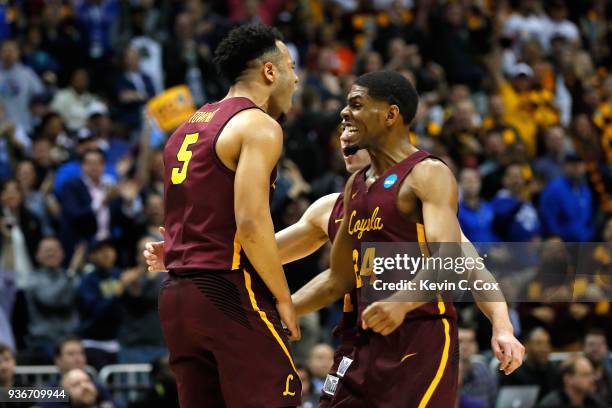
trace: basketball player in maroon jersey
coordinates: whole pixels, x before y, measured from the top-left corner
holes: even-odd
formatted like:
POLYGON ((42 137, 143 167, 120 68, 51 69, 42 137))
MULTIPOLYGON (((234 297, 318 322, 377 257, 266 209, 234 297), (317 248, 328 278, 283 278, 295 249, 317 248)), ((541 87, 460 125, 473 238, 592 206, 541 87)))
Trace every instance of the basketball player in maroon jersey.
MULTIPOLYGON (((362 294, 368 277, 360 275, 360 262, 364 256, 361 246, 362 242, 417 242, 426 246, 428 242, 460 242, 461 234, 457 216, 457 188, 454 176, 443 163, 411 145, 408 140, 408 126, 415 115, 418 97, 412 85, 397 72, 378 72, 360 76, 348 94, 348 104, 342 112, 343 124, 349 131, 343 142, 350 145, 345 151, 352 153, 362 147, 369 152, 372 162, 371 166, 353 175, 348 181, 344 196, 345 214, 332 250, 332 270, 317 276, 294 295, 294 302, 300 314, 320 309, 356 287, 359 325, 360 329, 354 346, 333 374, 328 375, 323 391, 328 398, 321 405, 335 407, 422 407, 445 408, 454 406, 457 395, 457 369, 456 314, 453 304, 446 302, 377 302, 369 304, 362 294)), ((514 337, 505 302, 478 304, 493 324, 492 346, 504 372, 508 375, 522 363, 524 348, 514 337)))
POLYGON ((283 133, 276 119, 289 110, 297 82, 292 59, 278 32, 274 29, 259 24, 242 26, 231 31, 215 51, 215 61, 219 69, 233 84, 223 100, 203 106, 180 126, 169 138, 164 149, 165 259, 169 274, 160 291, 159 312, 163 331, 170 354, 170 364, 176 376, 181 407, 287 407, 300 405, 301 385, 289 350, 288 339, 299 339, 299 327, 278 252, 269 206, 272 186, 276 178, 276 166, 282 147, 283 133), (288 333, 282 328, 281 321, 285 323, 288 333))
MULTIPOLYGON (((279 231, 276 235, 281 260, 283 264, 306 257, 318 249, 327 241, 333 241, 343 217, 343 193, 335 193, 320 198, 309 207, 297 223, 279 231)), ((334 335, 342 335, 342 340, 334 355, 334 363, 330 372, 331 376, 336 372, 344 356, 350 353, 356 337, 356 314, 355 295, 353 291, 344 295, 343 315, 341 320, 334 330, 334 335)), ((164 263, 164 241, 147 243, 147 248, 144 252, 150 271, 162 272, 166 270, 164 263)), ((352 174, 370 164, 370 159, 366 150, 362 149, 353 154, 343 156, 347 171, 352 174)), ((324 393, 320 407, 326 407, 330 399, 324 393)), ((470 242, 461 231, 461 241, 470 246, 470 242)), ((346 139, 348 135, 348 128, 344 128, 341 138, 346 139)), ((487 304, 479 303, 485 314, 487 304)), ((347 147, 346 142, 341 142, 341 148, 347 147)))

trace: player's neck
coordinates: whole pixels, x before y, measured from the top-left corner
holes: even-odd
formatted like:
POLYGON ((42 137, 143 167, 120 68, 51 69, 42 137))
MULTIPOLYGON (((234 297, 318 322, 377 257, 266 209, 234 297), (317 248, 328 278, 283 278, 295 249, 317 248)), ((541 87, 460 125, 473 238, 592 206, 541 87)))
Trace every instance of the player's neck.
POLYGON ((371 158, 372 166, 372 170, 374 174, 380 176, 390 168, 396 164, 402 161, 418 150, 417 148, 410 143, 407 136, 408 132, 406 132, 390 135, 386 137, 384 143, 380 144, 379 146, 368 149, 371 158))
POLYGON ((269 98, 270 96, 264 86, 256 82, 239 81, 230 88, 224 99, 236 97, 244 97, 249 99, 256 105, 261 108, 264 112, 268 113, 269 98))

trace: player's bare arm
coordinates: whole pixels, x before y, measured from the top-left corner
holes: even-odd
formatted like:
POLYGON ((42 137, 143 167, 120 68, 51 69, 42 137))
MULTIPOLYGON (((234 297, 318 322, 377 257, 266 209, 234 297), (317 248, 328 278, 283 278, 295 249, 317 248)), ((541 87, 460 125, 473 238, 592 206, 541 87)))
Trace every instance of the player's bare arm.
MULTIPOLYGON (((507 305, 505 301, 493 301, 486 299, 478 299, 478 292, 474 292, 475 299, 479 308, 487 317, 492 325, 492 332, 491 344, 493 352, 500 362, 499 369, 508 375, 517 369, 522 363, 525 351, 523 345, 518 341, 514 335, 514 330, 510 320, 507 305)), ((486 268, 468 271, 468 279, 471 281, 478 279, 488 282, 495 282, 495 279, 486 268)), ((464 257, 476 258, 478 255, 476 249, 462 232, 461 238, 463 253, 464 257)))
MULTIPOLYGON (((347 217, 343 217, 339 230, 332 247, 331 260, 331 268, 319 274, 300 289, 293 295, 293 299, 297 314, 302 315, 307 314, 327 306, 339 299, 343 295, 353 289, 355 285, 355 279, 353 271, 352 251, 352 247, 348 231, 348 224, 347 217)), ((344 208, 347 208, 348 200, 355 175, 351 175, 345 187, 344 208)))
POLYGON ((274 228, 270 212, 269 200, 270 188, 270 175, 275 167, 281 152, 283 138, 281 126, 269 116, 260 111, 250 110, 242 113, 240 123, 235 119, 231 121, 237 124, 235 131, 239 132, 240 148, 234 183, 234 208, 238 235, 243 248, 252 265, 276 299, 281 317, 291 333, 291 339, 299 339, 299 329, 287 283, 281 263, 274 235, 274 228))
POLYGON ((278 245, 281 262, 284 264, 303 258, 311 254, 317 250, 328 241, 328 235, 327 228, 329 218, 335 203, 340 193, 334 193, 322 197, 317 200, 307 209, 298 222, 280 231, 276 235, 276 240, 278 245))

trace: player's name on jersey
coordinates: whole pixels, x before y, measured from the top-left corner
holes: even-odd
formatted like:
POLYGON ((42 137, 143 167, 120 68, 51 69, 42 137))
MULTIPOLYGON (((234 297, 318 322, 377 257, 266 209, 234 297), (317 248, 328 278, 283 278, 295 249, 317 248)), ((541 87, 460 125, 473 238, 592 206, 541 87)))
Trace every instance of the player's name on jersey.
POLYGON ((215 111, 197 112, 195 113, 189 118, 188 123, 206 123, 211 121, 219 109, 213 110, 215 111))

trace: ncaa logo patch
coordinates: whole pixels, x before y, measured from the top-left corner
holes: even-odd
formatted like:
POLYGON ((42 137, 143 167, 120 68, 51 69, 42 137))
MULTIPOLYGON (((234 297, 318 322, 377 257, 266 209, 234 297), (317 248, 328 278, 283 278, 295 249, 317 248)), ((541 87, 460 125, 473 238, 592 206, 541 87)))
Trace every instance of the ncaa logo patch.
POLYGON ((397 174, 391 174, 385 179, 383 184, 385 189, 386 187, 387 189, 394 185, 396 182, 398 177, 397 174))

